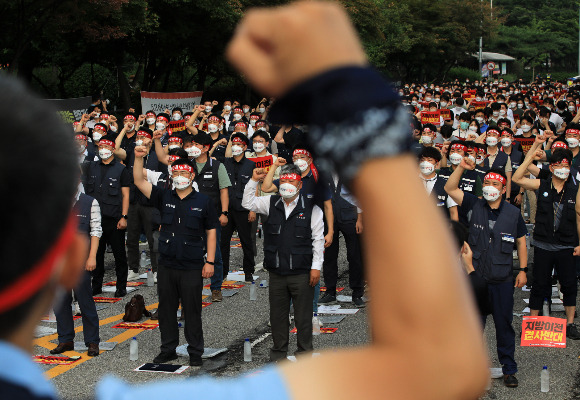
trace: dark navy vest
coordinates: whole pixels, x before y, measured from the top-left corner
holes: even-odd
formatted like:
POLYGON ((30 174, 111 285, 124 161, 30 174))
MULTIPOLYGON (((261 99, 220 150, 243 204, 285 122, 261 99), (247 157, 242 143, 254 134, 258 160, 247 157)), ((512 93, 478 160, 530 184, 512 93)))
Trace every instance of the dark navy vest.
POLYGON ((342 187, 342 181, 343 180, 339 179, 335 188, 334 180, 332 178, 328 179, 329 183, 332 193, 332 199, 333 213, 335 218, 338 223, 345 224, 356 224, 358 216, 358 212, 357 207, 346 200, 342 197, 340 195, 342 187))
POLYGON ((564 192, 559 194, 552 190, 552 182, 551 178, 540 181, 540 185, 537 196, 537 201, 536 224, 534 230, 534 240, 555 244, 564 245, 574 247, 578 245, 578 238, 576 220, 575 202, 578 189, 578 184, 573 176, 570 176, 564 186, 564 192), (554 203, 560 203, 563 207, 561 219, 558 229, 554 231, 554 203))
POLYGON ((122 214, 122 194, 120 178, 123 170, 126 167, 114 159, 111 164, 107 167, 105 176, 101 176, 101 161, 92 161, 89 165, 86 180, 85 190, 87 194, 95 198, 99 203, 102 216, 113 218, 120 219, 122 214))
POLYGON ((74 204, 74 211, 76 214, 78 221, 78 231, 84 233, 88 236, 90 236, 90 227, 91 211, 92 205, 94 198, 83 193, 80 193, 78 201, 74 204))
POLYGON ((216 209, 218 217, 220 216, 222 211, 220 194, 218 170, 219 170, 220 162, 209 157, 201 171, 195 175, 195 182, 197 182, 199 188, 199 192, 208 196, 212 201, 216 209))
POLYGON ((239 165, 236 174, 234 164, 236 161, 232 158, 225 158, 224 163, 227 172, 232 185, 229 189, 229 207, 237 211, 246 211, 242 206, 242 201, 244 189, 246 185, 251 178, 255 167, 255 163, 244 156, 239 165))

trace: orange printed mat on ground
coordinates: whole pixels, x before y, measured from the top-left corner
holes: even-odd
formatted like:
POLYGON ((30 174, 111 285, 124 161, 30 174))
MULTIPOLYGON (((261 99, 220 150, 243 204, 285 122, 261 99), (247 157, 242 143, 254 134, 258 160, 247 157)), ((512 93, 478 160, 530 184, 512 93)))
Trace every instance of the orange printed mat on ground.
MULTIPOLYGON (((336 292, 340 292, 344 290, 344 287, 337 287, 336 290, 336 292)), ((325 287, 320 287, 320 292, 324 292, 328 289, 325 287)))
POLYGON ((160 325, 159 324, 139 323, 123 322, 116 325, 112 326, 112 328, 127 329, 138 329, 151 330, 156 328, 160 325))
MULTIPOLYGON (((49 320, 50 316, 48 315, 45 316, 40 320, 44 322, 49 322, 49 320)), ((76 315, 74 316, 73 317, 73 321, 75 321, 82 317, 80 315, 76 315)))
POLYGON ((202 308, 203 308, 207 307, 213 303, 210 302, 202 302, 202 308))
POLYGON ((93 297, 95 303, 115 303, 121 300, 121 298, 117 298, 101 297, 93 297))
MULTIPOLYGON (((241 288, 245 286, 244 284, 234 283, 233 281, 229 281, 226 283, 227 282, 222 283, 221 289, 237 289, 241 288)), ((208 284, 203 287, 207 288, 210 288, 211 284, 208 284)))
MULTIPOLYGON (((328 328, 322 327, 320 328, 321 334, 332 334, 336 332, 338 328, 328 328)), ((297 332, 297 328, 293 328, 290 332, 296 334, 297 332)))
POLYGON ((33 361, 40 364, 51 365, 70 365, 74 363, 80 359, 72 359, 68 357, 50 356, 45 356, 40 355, 36 356, 33 356, 33 361))
MULTIPOLYGON (((126 283, 126 287, 136 287, 144 284, 146 282, 135 282, 131 281, 126 283)), ((110 281, 112 282, 105 283, 103 286, 116 286, 116 281, 110 281)))

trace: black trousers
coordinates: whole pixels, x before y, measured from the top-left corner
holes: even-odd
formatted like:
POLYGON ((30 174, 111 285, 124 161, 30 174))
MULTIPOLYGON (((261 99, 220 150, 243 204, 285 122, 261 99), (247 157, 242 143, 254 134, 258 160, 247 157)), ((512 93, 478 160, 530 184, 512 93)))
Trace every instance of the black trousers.
POLYGON ((338 274, 339 236, 339 232, 342 232, 345 241, 349 266, 349 283, 352 293, 352 298, 362 297, 364 293, 364 287, 362 257, 362 253, 360 235, 356 233, 356 225, 355 221, 348 223, 339 223, 335 218, 334 223, 334 231, 333 242, 325 251, 323 265, 323 272, 324 282, 327 288, 326 293, 336 295, 336 290, 338 274))
POLYGON ((220 244, 223 263, 223 277, 225 279, 229 271, 230 251, 231 250, 230 243, 234 231, 237 230, 243 252, 243 269, 245 274, 253 273, 255 268, 253 244, 251 235, 252 223, 248 221, 249 210, 239 211, 230 208, 229 212, 228 223, 221 231, 221 240, 220 244))
POLYGON ((576 267, 572 249, 556 251, 549 251, 534 247, 534 253, 533 276, 533 283, 530 295, 529 309, 538 310, 542 309, 544 298, 551 299, 551 285, 552 269, 555 268, 563 295, 563 302, 564 306, 576 306, 577 288, 576 267))
POLYGON ((201 315, 202 305, 202 290, 203 282, 201 270, 183 270, 171 268, 159 264, 158 274, 159 316, 159 325, 161 336, 161 352, 170 353, 174 352, 179 343, 179 332, 177 322, 177 312, 180 301, 182 306, 182 314, 185 318, 184 334, 188 344, 188 352, 190 356, 201 357, 204 351, 204 344, 201 315))
POLYGON ((117 229, 118 219, 102 216, 102 232, 96 257, 96 267, 92 274, 92 291, 101 290, 105 270, 104 267, 104 259, 107 243, 111 245, 115 261, 116 279, 116 286, 117 290, 126 288, 127 278, 128 273, 127 260, 125 249, 125 230, 121 230, 117 229))
POLYGON ((137 202, 130 205, 128 213, 127 230, 127 256, 129 269, 135 272, 139 271, 140 252, 139 251, 139 240, 142 228, 145 233, 150 251, 151 268, 153 272, 157 272, 158 266, 158 259, 154 242, 152 224, 152 207, 144 206, 137 202))
POLYGON ((270 320, 271 324, 273 343, 270 353, 270 361, 276 361, 281 360, 287 357, 289 338, 289 316, 291 300, 294 308, 295 323, 297 330, 297 342, 298 348, 296 354, 313 350, 312 339, 312 308, 314 292, 314 288, 309 285, 310 274, 306 273, 297 275, 281 275, 274 272, 270 271, 269 276, 270 280, 269 285, 270 320))

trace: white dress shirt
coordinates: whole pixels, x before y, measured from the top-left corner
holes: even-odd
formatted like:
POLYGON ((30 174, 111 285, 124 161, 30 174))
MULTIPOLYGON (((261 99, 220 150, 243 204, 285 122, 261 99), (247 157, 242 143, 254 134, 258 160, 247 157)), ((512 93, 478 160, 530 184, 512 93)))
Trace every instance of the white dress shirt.
MULTIPOLYGON (((100 208, 98 201, 94 199, 91 206, 90 223, 90 237, 101 237, 102 235, 101 215, 100 208)), ((75 202, 79 201, 80 193, 84 193, 84 189, 81 183, 77 192, 75 202)))
MULTIPOLYGON (((439 175, 435 175, 432 179, 427 179, 422 176, 419 176, 422 180, 427 191, 427 194, 430 195, 433 189, 438 176, 439 175)), ((450 196, 447 197, 446 205, 447 209, 458 205, 450 196)))
MULTIPOLYGON (((323 212, 318 206, 314 205, 312 212, 311 221, 312 241, 313 259, 311 269, 317 270, 321 270, 323 262, 324 248, 324 233, 323 212)), ((256 197, 255 194, 258 183, 252 179, 245 186, 242 202, 242 207, 251 211, 262 214, 269 215, 270 203, 270 196, 262 197, 256 197)), ((304 198, 298 196, 288 205, 280 196, 279 199, 284 206, 286 219, 295 208, 299 200, 304 198)))

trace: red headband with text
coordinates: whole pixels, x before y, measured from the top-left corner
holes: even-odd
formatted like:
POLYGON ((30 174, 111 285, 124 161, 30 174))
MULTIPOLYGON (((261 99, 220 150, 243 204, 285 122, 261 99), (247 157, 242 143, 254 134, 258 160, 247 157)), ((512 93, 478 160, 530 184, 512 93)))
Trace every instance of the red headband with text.
POLYGON ((99 142, 99 146, 102 145, 107 145, 113 147, 111 148, 115 148, 115 143, 113 141, 106 139, 101 139, 99 142))
POLYGON ((167 122, 169 122, 168 118, 164 116, 159 116, 158 115, 157 120, 163 120, 167 122))
POLYGON ((245 142, 242 138, 238 137, 236 137, 232 139, 232 143, 236 143, 245 144, 245 142))
POLYGON ((147 132, 142 130, 140 130, 137 132, 137 136, 144 136, 150 139, 153 137, 147 132))
POLYGON ((465 151, 463 152, 467 151, 467 146, 464 145, 460 143, 456 143, 451 146, 451 150, 456 150, 465 151))
POLYGON ((554 143, 553 142, 552 149, 562 148, 563 149, 568 149, 568 148, 567 144, 561 141, 558 141, 554 143))
POLYGON ((239 127, 246 128, 246 124, 243 122, 239 122, 235 124, 235 128, 239 127))
POLYGON ((299 174, 293 173, 287 173, 280 175, 280 180, 286 179, 289 180, 294 180, 301 181, 301 177, 299 174))
POLYGON ((124 120, 130 119, 131 120, 135 121, 136 119, 134 115, 126 115, 124 118, 124 120))
POLYGON ((177 171, 187 171, 193 174, 193 168, 190 166, 186 164, 178 164, 180 165, 176 165, 172 166, 172 172, 177 171))
POLYGON ((570 163, 568 159, 565 158, 560 161, 556 163, 551 163, 550 165, 560 164, 564 163, 569 165, 570 163))
POLYGON ((184 141, 178 136, 171 136, 168 140, 168 142, 176 142, 181 143, 184 141))
POLYGON ((489 173, 485 175, 484 180, 496 180, 502 183, 502 185, 505 185, 506 183, 506 179, 501 175, 497 173, 489 173))
POLYGON ((293 151, 293 156, 298 155, 305 155, 310 158, 312 158, 311 153, 304 149, 297 149, 293 151))
POLYGON ((567 129, 566 132, 566 134, 573 134, 580 135, 580 130, 578 129, 567 129))
POLYGON ((500 133, 497 130, 493 129, 489 129, 486 133, 486 135, 492 133, 494 133, 498 135, 499 137, 500 133))
POLYGON ((87 137, 85 135, 81 134, 77 134, 76 136, 75 134, 75 139, 80 140, 87 140, 87 137))

